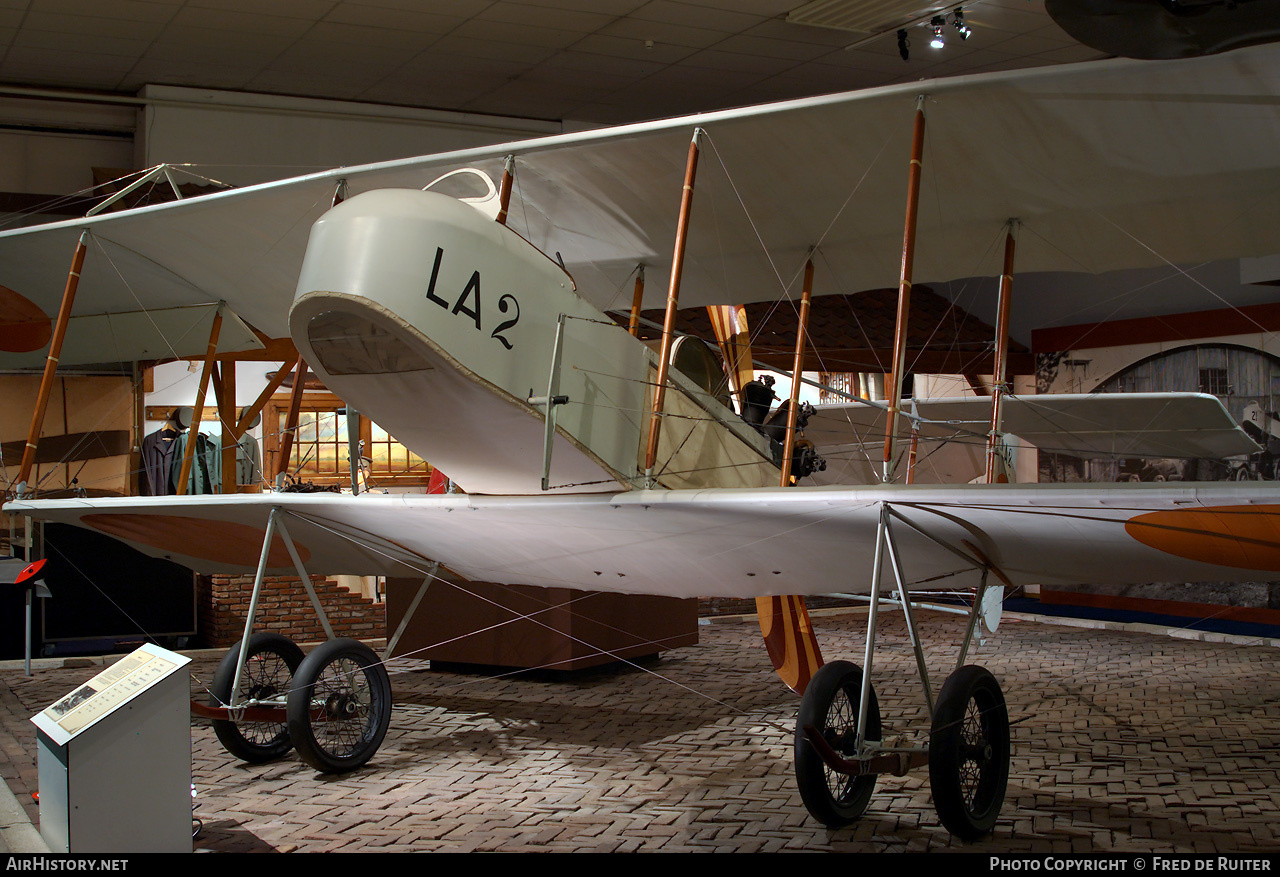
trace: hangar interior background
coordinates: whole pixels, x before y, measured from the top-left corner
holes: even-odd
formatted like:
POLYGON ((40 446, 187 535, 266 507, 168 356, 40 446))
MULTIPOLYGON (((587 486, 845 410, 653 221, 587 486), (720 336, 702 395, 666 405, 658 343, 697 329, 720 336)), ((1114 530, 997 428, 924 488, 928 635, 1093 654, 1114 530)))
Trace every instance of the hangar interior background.
MULTIPOLYGON (((959 5, 912 0, 832 0, 801 5, 794 0, 441 0, 428 6, 394 0, 284 0, 266 6, 246 0, 14 0, 0 9, 0 222, 5 227, 79 217, 131 172, 168 162, 189 193, 247 185, 328 168, 755 103, 949 76, 1086 61, 1105 55, 1072 39, 1049 18, 1041 0, 983 0, 959 5), (945 47, 928 46, 938 15, 943 17, 945 47), (957 10, 973 32, 961 40, 957 10)), ((1080 281, 1118 297, 1138 287, 1166 287, 1169 314, 1213 312, 1171 329, 1169 320, 1109 333, 1100 328, 1125 318, 1122 310, 1059 315, 1053 325, 1021 326, 1013 339, 1026 357, 1020 386, 1046 392, 1091 392, 1112 389, 1184 389, 1216 393, 1239 418, 1250 405, 1276 411, 1279 315, 1267 306, 1280 273, 1280 257, 1194 266, 1194 280, 1259 303, 1246 322, 1208 306, 1192 306, 1183 278, 1160 272, 1028 278, 1018 294, 1062 301, 1080 281)), ((62 379, 45 433, 74 434, 104 422, 99 406, 115 407, 115 429, 156 432, 173 409, 193 402, 199 365, 171 361, 147 370, 143 423, 129 411, 135 378, 96 374, 62 379)), ((1046 460, 1027 453, 1018 459, 1019 480, 1182 478, 1185 469, 1163 465, 1046 460)), ((129 453, 68 465, 49 464, 41 476, 46 487, 124 493, 137 490, 129 453)), ((341 448, 324 430, 344 428, 334 412, 342 403, 319 388, 306 395, 316 480, 339 480, 341 448)), ((211 645, 236 639, 233 580, 202 584, 192 625, 211 645)), ((990 331, 995 308, 993 288, 935 289, 939 309, 963 312, 964 332, 990 331)), ((282 361, 266 359, 235 364, 234 403, 250 406, 282 361)), ((1280 611, 1280 587, 1262 584, 1217 590, 1209 599, 1263 611, 1280 611)), ((331 599, 354 602, 352 614, 382 620, 378 584, 346 581, 331 599)), ((29 411, 37 380, 30 373, 0 376, 0 395, 9 411, 29 411)), ((1274 480, 1274 452, 1269 444, 1256 459, 1198 477, 1274 480)), ((288 394, 286 385, 252 433, 267 459, 278 448, 273 430, 288 394)), ((917 393, 983 392, 982 376, 918 379, 917 393)), ((420 487, 428 480, 422 462, 401 456, 398 484, 420 487)), ((1179 586, 1106 593, 1109 598, 1183 599, 1179 586)), ((25 437, 25 417, 6 418, 0 434, 10 464, 12 446, 25 437)), ((868 294, 860 303, 866 327, 885 322, 887 309, 868 294)), ((373 424, 367 440, 389 460, 403 451, 373 424)), ((824 325, 847 344, 852 329, 832 317, 824 325)), ((933 339, 940 349, 959 344, 959 330, 933 339)), ((861 385, 873 394, 884 379, 864 371, 861 385)), ((887 349, 891 340, 873 331, 870 349, 887 349)))

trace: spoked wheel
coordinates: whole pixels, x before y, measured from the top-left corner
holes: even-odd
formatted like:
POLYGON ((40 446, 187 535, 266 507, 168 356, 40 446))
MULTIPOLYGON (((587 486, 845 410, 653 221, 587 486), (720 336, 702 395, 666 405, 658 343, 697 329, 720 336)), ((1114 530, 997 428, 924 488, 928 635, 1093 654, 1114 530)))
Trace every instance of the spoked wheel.
POLYGON ((998 682, 987 669, 971 664, 960 669, 947 678, 938 699, 931 731, 929 759, 930 782, 935 808, 943 825, 954 835, 966 841, 977 839, 994 828, 1004 799, 1009 771, 1010 735, 1006 704, 998 682))
MULTIPOLYGON (((238 703, 284 697, 289 690, 292 678, 303 660, 302 650, 286 637, 273 633, 258 633, 251 636, 245 665, 240 684, 238 703)), ((212 724, 216 735, 226 750, 238 758, 249 763, 261 763, 276 759, 288 753, 292 746, 285 722, 240 722, 229 720, 214 720, 212 724)), ((237 642, 221 660, 213 678, 210 701, 213 706, 229 706, 241 645, 237 642)))
POLYGON ((353 639, 334 639, 318 647, 307 655, 297 673, 287 706, 288 728, 295 747, 302 759, 323 773, 340 773, 356 769, 368 761, 380 746, 389 725, 392 704, 389 678, 382 663, 370 648, 353 639))
MULTIPOLYGON (((843 774, 828 767, 806 737, 804 729, 808 725, 818 730, 829 745, 839 754, 847 758, 854 758, 862 678, 861 668, 850 662, 839 661, 826 664, 815 673, 805 690, 799 710, 794 745, 796 778, 803 802, 811 815, 829 827, 840 827, 857 820, 866 810, 876 783, 875 775, 855 776, 843 774)), ((879 741, 882 735, 878 704, 873 690, 868 699, 866 740, 879 741)))

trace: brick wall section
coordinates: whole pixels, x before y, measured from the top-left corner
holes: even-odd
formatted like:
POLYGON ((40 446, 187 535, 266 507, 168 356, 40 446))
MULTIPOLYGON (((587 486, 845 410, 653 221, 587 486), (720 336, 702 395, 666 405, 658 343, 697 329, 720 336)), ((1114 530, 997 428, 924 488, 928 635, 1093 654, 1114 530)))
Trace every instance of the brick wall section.
MULTIPOLYGON (((717 598, 703 598, 699 605, 699 616, 706 617, 733 615, 752 615, 756 613, 756 604, 754 599, 717 598)), ((811 610, 817 609, 856 606, 867 604, 838 598, 809 596, 805 598, 807 608, 811 610)))
MULTIPOLYGON (((230 646, 241 638, 253 586, 253 575, 216 575, 201 577, 197 595, 199 637, 206 647, 230 646)), ((268 576, 264 580, 255 621, 255 631, 268 630, 278 632, 299 643, 323 641, 326 637, 300 579, 296 577, 268 576)), ((329 579, 313 577, 312 581, 336 636, 365 639, 385 637, 385 605, 352 592, 329 579)))
MULTIPOLYGON (((217 575, 201 577, 197 595, 199 636, 205 647, 226 647, 238 642, 243 633, 245 616, 252 590, 253 575, 217 575)), ((265 579, 254 629, 280 632, 297 642, 323 642, 325 636, 299 578, 270 576, 265 579)), ((324 606, 336 635, 364 639, 386 637, 385 604, 362 597, 328 579, 313 579, 313 584, 324 606)), ((750 599, 709 598, 700 601, 699 616, 709 616, 756 613, 755 601, 750 599)), ((856 605, 844 600, 812 597, 805 600, 811 609, 856 605)))

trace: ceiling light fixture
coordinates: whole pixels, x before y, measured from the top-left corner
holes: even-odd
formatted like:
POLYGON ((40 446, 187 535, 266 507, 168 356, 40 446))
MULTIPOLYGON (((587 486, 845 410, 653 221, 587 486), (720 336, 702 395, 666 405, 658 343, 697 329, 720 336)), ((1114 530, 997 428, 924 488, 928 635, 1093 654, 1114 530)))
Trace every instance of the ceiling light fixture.
POLYGON ((955 28, 963 41, 968 39, 972 34, 972 30, 967 25, 963 19, 963 7, 957 7, 953 14, 953 23, 955 28))
POLYGON ((943 27, 946 25, 945 16, 940 15, 934 17, 931 22, 931 26, 933 31, 933 37, 929 45, 935 49, 942 49, 945 45, 945 40, 943 34, 943 27))
POLYGON ((897 32, 898 50, 901 57, 904 62, 909 60, 909 51, 910 43, 908 37, 908 31, 905 29, 899 29, 897 32))

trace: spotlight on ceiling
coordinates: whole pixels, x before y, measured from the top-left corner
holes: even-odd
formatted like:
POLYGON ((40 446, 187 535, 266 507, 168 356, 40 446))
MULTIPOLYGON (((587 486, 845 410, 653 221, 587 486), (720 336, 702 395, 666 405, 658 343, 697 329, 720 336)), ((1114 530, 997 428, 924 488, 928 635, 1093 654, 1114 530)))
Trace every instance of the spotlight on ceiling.
POLYGON ((945 41, 943 35, 943 28, 945 25, 945 16, 935 16, 931 22, 933 34, 930 44, 933 49, 942 49, 945 45, 945 41))
POLYGON ((963 19, 963 7, 957 7, 953 14, 953 23, 962 40, 966 40, 972 35, 972 31, 967 25, 963 19))
POLYGON ((910 43, 908 39, 908 32, 904 29, 897 30, 897 41, 899 54, 904 62, 909 60, 909 49, 910 43))

